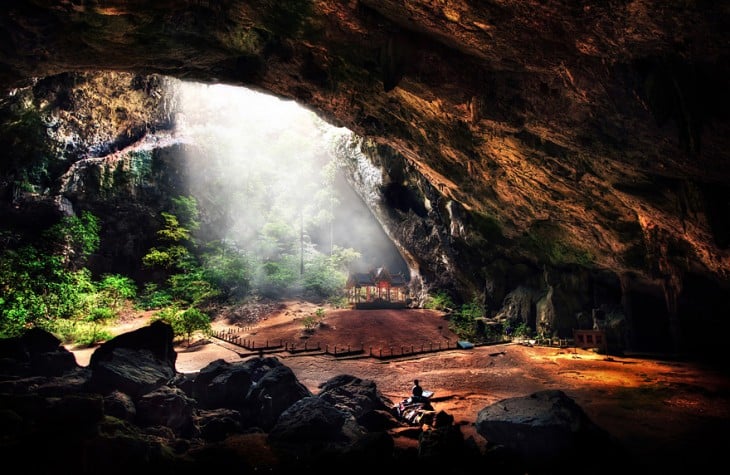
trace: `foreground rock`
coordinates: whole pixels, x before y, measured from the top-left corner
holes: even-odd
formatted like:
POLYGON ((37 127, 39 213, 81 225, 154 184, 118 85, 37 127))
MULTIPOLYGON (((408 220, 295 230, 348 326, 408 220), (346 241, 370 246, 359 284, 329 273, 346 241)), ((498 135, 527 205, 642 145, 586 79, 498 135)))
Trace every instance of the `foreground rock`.
POLYGON ((467 442, 449 415, 441 412, 435 425, 414 428, 413 436, 419 438, 418 451, 398 449, 389 430, 404 425, 391 412, 392 403, 380 393, 374 382, 343 374, 322 383, 320 394, 314 396, 278 358, 255 358, 233 363, 217 360, 196 373, 176 373, 172 329, 166 324, 158 322, 110 340, 95 352, 88 367, 80 367, 54 336, 38 329, 20 338, 0 340, 3 373, 0 382, 0 455, 6 464, 20 466, 25 473, 126 474, 134 472, 165 474, 195 473, 219 469, 237 472, 314 473, 348 466, 380 471, 413 468, 426 472, 437 467, 451 467, 451 473, 467 473, 466 459, 479 456, 476 446, 467 442))
MULTIPOLYGON (((612 440, 609 434, 593 423, 578 405, 561 390, 546 390, 522 397, 505 399, 482 409, 478 414, 476 423, 477 431, 502 453, 506 459, 518 460, 527 467, 544 472, 553 473, 568 467, 579 466, 588 473, 611 473, 618 455, 625 455, 618 444, 612 440)), ((569 468, 570 473, 576 469, 569 468)))

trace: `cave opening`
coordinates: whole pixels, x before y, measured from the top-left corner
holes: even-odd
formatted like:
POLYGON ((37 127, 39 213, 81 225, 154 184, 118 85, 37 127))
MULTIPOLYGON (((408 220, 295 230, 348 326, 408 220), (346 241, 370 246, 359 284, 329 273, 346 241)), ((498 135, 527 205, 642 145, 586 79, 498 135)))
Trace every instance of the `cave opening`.
MULTIPOLYGON (((241 87, 180 81, 171 81, 178 110, 174 119, 174 127, 179 140, 186 144, 182 158, 185 165, 186 187, 199 203, 208 239, 220 239, 231 243, 257 260, 267 273, 293 266, 298 259, 302 275, 306 267, 318 267, 322 256, 340 254, 350 272, 366 272, 380 266, 409 277, 408 267, 394 244, 348 179, 337 150, 337 142, 353 140, 349 129, 334 127, 295 102, 241 87)), ((264 281, 272 275, 255 276, 264 281)), ((268 285, 258 282, 259 289, 268 285)))

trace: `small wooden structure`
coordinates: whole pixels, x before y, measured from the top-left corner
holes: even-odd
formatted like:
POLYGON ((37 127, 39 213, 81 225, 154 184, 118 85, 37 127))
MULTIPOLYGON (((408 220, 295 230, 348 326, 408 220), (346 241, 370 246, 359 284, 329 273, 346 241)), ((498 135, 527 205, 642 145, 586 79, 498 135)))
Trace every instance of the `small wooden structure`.
POLYGON ((405 279, 402 274, 391 274, 384 266, 365 273, 352 273, 345 284, 349 302, 356 308, 399 308, 405 306, 407 290, 405 279))
POLYGON ((574 346, 580 348, 596 348, 600 350, 607 351, 607 344, 605 330, 601 330, 595 329, 589 330, 573 329, 574 339, 574 346))

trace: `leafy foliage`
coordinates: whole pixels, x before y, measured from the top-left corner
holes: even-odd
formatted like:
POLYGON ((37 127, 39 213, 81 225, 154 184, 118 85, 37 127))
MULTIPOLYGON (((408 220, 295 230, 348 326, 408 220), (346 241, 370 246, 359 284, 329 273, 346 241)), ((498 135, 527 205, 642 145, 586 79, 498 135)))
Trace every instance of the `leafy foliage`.
POLYGON ((451 297, 444 291, 439 290, 434 293, 429 295, 426 300, 424 304, 424 308, 429 309, 441 311, 450 311, 454 309, 455 305, 451 297))
POLYGON ((167 243, 176 243, 182 241, 190 240, 190 230, 179 223, 178 217, 173 214, 162 211, 161 215, 166 223, 163 228, 157 232, 157 234, 161 241, 167 243))
POLYGON ((314 314, 306 315, 302 320, 302 324, 305 331, 310 332, 312 331, 322 324, 325 318, 325 312, 323 308, 317 308, 314 314))
POLYGON ((479 321, 484 317, 485 313, 484 309, 477 296, 474 296, 471 301, 463 304, 458 311, 454 312, 451 317, 450 326, 451 330, 455 333, 462 339, 470 340, 474 342, 480 341, 486 336, 490 338, 494 336, 479 331, 480 326, 479 321))
POLYGON ((312 256, 306 271, 303 277, 303 287, 306 295, 315 298, 323 298, 335 294, 344 287, 347 279, 346 273, 336 266, 331 257, 320 254, 312 256))
POLYGON ((173 208, 174 215, 178 217, 182 226, 189 231, 197 231, 200 227, 200 215, 197 200, 191 196, 178 196, 172 198, 173 208))
POLYGON ((328 303, 335 308, 340 309, 348 307, 348 299, 344 292, 340 292, 336 294, 331 296, 327 300, 328 303))
POLYGON ((117 274, 105 274, 102 278, 98 285, 98 289, 104 300, 111 306, 118 309, 124 301, 136 298, 137 288, 135 283, 131 278, 117 274))
POLYGON ((219 242, 209 246, 209 250, 202 255, 201 259, 205 279, 220 290, 223 294, 229 296, 244 297, 250 289, 252 275, 250 259, 243 253, 233 248, 229 243, 219 242))
POLYGON ((191 307, 182 312, 181 312, 177 327, 181 333, 185 335, 189 345, 192 334, 197 331, 201 331, 206 335, 210 335, 211 329, 210 318, 198 309, 191 307))
POLYGON ((204 270, 197 266, 185 272, 174 274, 170 277, 168 281, 170 288, 170 292, 174 299, 180 302, 191 304, 199 304, 219 294, 219 290, 212 284, 206 280, 204 270))
POLYGON ((166 289, 160 289, 157 283, 149 282, 144 285, 144 289, 137 299, 137 306, 142 309, 146 310, 161 309, 171 305, 173 301, 172 295, 166 289))
POLYGON ((532 331, 526 322, 520 322, 514 329, 508 326, 505 330, 505 333, 510 336, 519 338, 520 337, 528 337, 532 335, 532 331))
MULTIPOLYGON (((43 118, 45 111, 28 101, 28 103, 3 109, 9 111, 20 111, 16 113, 0 113, 0 128, 3 132, 0 136, 0 147, 4 152, 4 159, 0 163, 0 172, 5 177, 12 177, 16 188, 20 190, 35 192, 46 187, 50 184, 50 177, 55 173, 50 170, 58 160, 54 158, 58 155, 59 144, 50 140, 47 132, 48 128, 43 118)), ((24 102, 28 99, 21 90, 15 97, 6 99, 24 102)))
POLYGON ((109 338, 109 333, 103 329, 103 325, 110 320, 117 317, 123 301, 134 296, 135 287, 131 279, 117 275, 107 275, 98 283, 93 281, 89 270, 83 266, 88 256, 99 247, 99 221, 93 214, 85 212, 78 216, 66 217, 42 233, 42 239, 37 243, 3 250, 0 258, 0 336, 15 336, 34 326, 41 327, 59 335, 62 340, 90 344, 109 338))
POLYGON ((179 267, 189 255, 188 251, 182 246, 169 246, 165 248, 151 248, 143 258, 143 264, 148 267, 157 267, 165 269, 171 269, 177 266, 179 267))
POLYGON ((278 295, 285 295, 287 291, 294 288, 298 280, 298 263, 296 257, 290 255, 280 256, 280 259, 266 261, 261 264, 257 273, 257 286, 260 293, 265 296, 274 297, 278 295))
POLYGON ((89 308, 95 288, 87 269, 73 270, 66 269, 64 256, 43 251, 30 245, 16 249, 7 249, 2 252, 0 263, 0 333, 10 336, 20 334, 23 329, 32 326, 39 321, 54 318, 68 318, 77 317, 89 308))
POLYGON ((88 211, 83 211, 80 216, 73 215, 65 217, 58 223, 54 225, 43 234, 47 241, 48 248, 51 249, 55 247, 55 251, 70 261, 75 261, 76 265, 80 265, 84 264, 89 255, 98 250, 100 240, 99 236, 100 226, 98 218, 88 211))
POLYGON ((211 334, 211 324, 210 319, 205 313, 194 307, 189 307, 182 311, 178 305, 174 304, 159 311, 153 318, 153 320, 162 320, 169 324, 172 328, 175 335, 184 337, 189 345, 193 334, 200 331, 205 335, 211 334))
POLYGON ((91 346, 104 341, 110 340, 113 336, 110 332, 101 326, 99 322, 91 322, 80 320, 58 319, 44 322, 43 328, 57 336, 65 344, 73 343, 79 346, 91 346))

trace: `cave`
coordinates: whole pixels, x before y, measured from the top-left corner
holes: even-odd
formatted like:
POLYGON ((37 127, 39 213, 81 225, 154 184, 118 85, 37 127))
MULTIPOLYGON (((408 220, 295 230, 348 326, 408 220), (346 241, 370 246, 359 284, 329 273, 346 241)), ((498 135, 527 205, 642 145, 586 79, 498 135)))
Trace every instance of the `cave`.
MULTIPOLYGON (((435 294, 448 296, 455 306, 478 305, 491 325, 524 324, 533 335, 548 330, 563 339, 575 329, 595 325, 591 315, 607 316, 615 329, 613 353, 698 361, 726 371, 727 297, 730 286, 730 165, 730 92, 730 10, 724 2, 592 1, 453 1, 327 0, 259 1, 6 0, 0 16, 0 252, 31 270, 35 261, 25 245, 42 245, 59 222, 70 223, 72 233, 95 226, 85 211, 101 217, 100 249, 86 257, 96 279, 115 272, 161 286, 170 274, 138 265, 158 245, 161 228, 170 234, 192 230, 193 220, 180 225, 169 213, 184 212, 192 176, 211 178, 216 163, 174 136, 177 97, 165 91, 175 81, 243 88, 301 105, 331 126, 345 128, 352 134, 338 146, 342 164, 335 185, 360 207, 336 212, 344 234, 348 217, 367 221, 374 255, 363 256, 362 266, 384 266, 407 275, 412 306, 422 308, 435 294)), ((291 218, 287 229, 272 227, 270 237, 299 238, 299 254, 291 250, 287 269, 258 252, 264 293, 278 294, 280 277, 304 268, 305 231, 291 218)), ((229 238, 212 230, 235 225, 236 210, 209 207, 203 217, 205 240, 224 250, 229 238)), ((310 248, 333 250, 332 227, 313 225, 306 236, 310 248)), ((202 196, 214 204, 229 191, 201 181, 202 196)), ((225 283, 230 296, 249 291, 253 277, 225 283)), ((0 312, 9 308, 10 288, 16 281, 0 281, 0 312)), ((73 271, 83 252, 68 245, 62 261, 73 271)), ((366 247, 355 233, 342 246, 366 247)), ((164 264, 174 246, 152 256, 164 264)), ((26 314, 11 313, 24 327, 26 314)), ((53 272, 60 261, 42 262, 53 272)))
POLYGON ((331 124, 346 127, 361 138, 360 150, 386 179, 377 191, 358 181, 354 163, 348 173, 354 187, 383 198, 366 203, 409 268, 414 293, 422 301, 433 289, 446 289, 459 302, 476 297, 498 309, 513 290, 523 284, 545 295, 555 279, 566 297, 552 302, 563 325, 593 308, 622 302, 633 326, 632 339, 648 334, 669 338, 668 348, 712 353, 729 324, 719 313, 706 309, 724 307, 730 264, 726 235, 728 122, 726 7, 705 2, 664 8, 651 2, 608 5, 591 2, 570 8, 556 2, 513 2, 475 6, 463 1, 443 5, 362 0, 353 2, 291 2, 285 7, 269 2, 162 2, 153 6, 130 2, 8 2, 1 16, 5 46, 0 55, 0 77, 6 108, 18 107, 12 98, 31 87, 33 107, 49 120, 79 104, 78 84, 94 81, 99 93, 120 95, 112 81, 83 76, 109 70, 134 75, 125 87, 146 94, 146 114, 122 102, 66 132, 81 134, 67 142, 60 159, 18 174, 19 163, 48 151, 22 149, 34 129, 26 123, 6 122, 2 171, 3 219, 9 228, 32 231, 53 219, 59 177, 79 158, 102 157, 142 140, 147 132, 166 129, 165 104, 159 103, 159 83, 167 77, 252 88, 306 105, 331 124), (616 286, 605 301, 590 294, 590 271, 641 282, 631 288, 616 286), (699 338, 696 326, 718 329, 699 338), (697 280, 710 282, 699 294, 695 289, 697 280), (32 200, 22 186, 41 192, 32 200))

